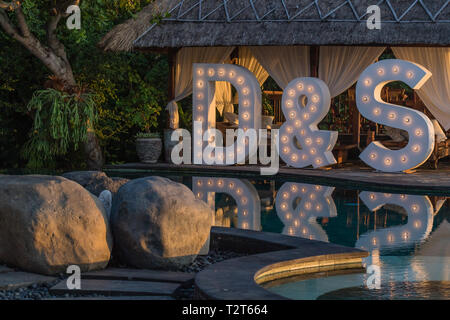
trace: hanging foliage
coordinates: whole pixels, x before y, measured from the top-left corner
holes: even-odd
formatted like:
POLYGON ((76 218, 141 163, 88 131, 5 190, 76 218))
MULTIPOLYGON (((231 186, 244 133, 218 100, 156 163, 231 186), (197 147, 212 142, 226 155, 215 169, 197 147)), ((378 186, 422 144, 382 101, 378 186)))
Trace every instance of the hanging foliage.
POLYGON ((55 162, 56 158, 67 154, 71 149, 78 150, 80 144, 86 141, 88 128, 96 122, 94 95, 89 93, 80 92, 76 93, 67 93, 50 88, 48 89, 36 91, 28 105, 28 111, 34 113, 34 122, 30 135, 30 139, 25 145, 22 152, 22 156, 28 161, 28 167, 35 168, 49 167, 55 162))

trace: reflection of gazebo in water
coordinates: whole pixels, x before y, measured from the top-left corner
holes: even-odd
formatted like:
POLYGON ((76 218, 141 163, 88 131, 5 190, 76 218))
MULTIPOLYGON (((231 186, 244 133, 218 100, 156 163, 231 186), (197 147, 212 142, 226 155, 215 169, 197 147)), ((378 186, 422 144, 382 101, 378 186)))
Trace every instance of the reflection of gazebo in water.
MULTIPOLYGON (((319 128, 340 131, 337 149, 338 156, 345 158, 348 149, 363 145, 373 140, 375 133, 378 140, 388 139, 386 146, 393 148, 402 148, 405 138, 399 130, 387 129, 388 135, 383 136, 380 126, 361 118, 355 104, 354 85, 362 71, 387 52, 400 59, 409 60, 423 65, 433 73, 432 78, 416 93, 405 87, 388 87, 384 89, 385 100, 425 112, 434 122, 438 143, 431 159, 436 160, 449 154, 450 146, 442 129, 450 130, 450 4, 446 0, 430 1, 377 1, 381 10, 382 30, 369 30, 366 25, 366 9, 375 1, 249 0, 157 0, 132 19, 114 28, 99 44, 106 50, 120 51, 133 49, 168 53, 170 62, 169 85, 169 110, 171 114, 171 126, 176 128, 178 124, 178 107, 176 103, 192 94, 192 63, 238 63, 253 72, 261 85, 270 77, 277 84, 265 92, 272 104, 274 120, 263 117, 263 126, 277 127, 284 120, 279 103, 281 91, 293 78, 310 76, 320 78, 329 86, 333 101, 330 112, 319 128)), ((233 116, 235 96, 230 85, 224 82, 218 84, 216 90, 217 110, 229 123, 216 125, 222 128, 235 127, 233 116)))

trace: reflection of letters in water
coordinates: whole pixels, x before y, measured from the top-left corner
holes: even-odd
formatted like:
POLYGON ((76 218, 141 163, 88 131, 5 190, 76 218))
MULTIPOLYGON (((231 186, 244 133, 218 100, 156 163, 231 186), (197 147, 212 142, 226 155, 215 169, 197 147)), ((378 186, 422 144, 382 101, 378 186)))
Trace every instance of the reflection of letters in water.
POLYGON ((238 210, 238 228, 256 230, 261 230, 260 215, 261 210, 260 203, 260 199, 257 191, 253 185, 249 181, 241 179, 227 178, 197 177, 193 177, 193 185, 192 190, 197 198, 204 201, 211 206, 212 209, 215 210, 215 193, 225 193, 231 196, 235 200, 238 210))
MULTIPOLYGON (((371 252, 376 256, 381 250, 398 247, 405 247, 421 242, 428 237, 432 230, 434 213, 432 204, 427 196, 382 193, 364 191, 359 194, 362 201, 371 211, 376 211, 387 205, 399 206, 408 216, 408 223, 404 225, 375 230, 362 235, 356 242, 355 247, 371 252)), ((320 217, 337 217, 337 210, 332 195, 334 187, 287 182, 283 184, 276 194, 276 213, 284 225, 283 234, 328 242, 328 236, 316 220, 320 217)), ((197 198, 206 202, 215 211, 215 193, 223 193, 232 197, 236 203, 238 219, 237 227, 242 229, 261 230, 261 207, 260 198, 256 189, 249 181, 241 179, 208 177, 193 177, 193 185, 192 190, 197 198)))
POLYGON ((375 211, 388 204, 396 205, 402 207, 406 212, 408 216, 408 221, 406 225, 398 226, 374 231, 361 235, 360 239, 356 242, 356 247, 369 251, 386 249, 396 246, 406 246, 420 242, 428 237, 432 229, 433 223, 433 206, 427 196, 396 194, 379 193, 371 192, 361 192, 360 197, 364 203, 371 211, 375 211))
POLYGON ((293 183, 285 183, 280 189, 277 194, 276 203, 277 214, 285 226, 283 230, 283 234, 324 241, 328 241, 327 235, 322 228, 315 220, 319 217, 336 217, 337 213, 336 207, 331 195, 335 188, 316 185, 293 183))

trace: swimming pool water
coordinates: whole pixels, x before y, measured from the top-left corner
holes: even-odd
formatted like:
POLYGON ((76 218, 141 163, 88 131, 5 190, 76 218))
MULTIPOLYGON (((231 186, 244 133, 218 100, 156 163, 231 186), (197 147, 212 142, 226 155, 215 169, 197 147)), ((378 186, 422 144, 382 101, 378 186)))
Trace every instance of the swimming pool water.
POLYGON ((412 297, 416 299, 441 298, 450 299, 449 279, 450 274, 450 205, 448 199, 450 191, 440 196, 421 194, 402 194, 388 193, 384 190, 376 191, 355 190, 350 186, 344 189, 298 181, 288 181, 273 179, 256 179, 252 180, 229 177, 187 176, 169 176, 168 178, 185 184, 193 191, 197 198, 206 201, 216 212, 215 224, 219 226, 257 230, 279 233, 359 248, 368 251, 371 255, 363 261, 366 267, 373 265, 379 267, 381 289, 371 290, 368 294, 357 291, 367 288, 368 273, 356 273, 288 281, 281 284, 271 283, 264 285, 268 290, 293 299, 342 298, 348 295, 354 298, 363 297, 386 299, 405 298, 412 297))
MULTIPOLYGON (((408 293, 403 290, 400 293, 392 289, 392 284, 405 283, 423 283, 436 282, 445 283, 445 296, 443 291, 440 296, 433 296, 432 299, 441 298, 450 299, 450 257, 434 256, 382 256, 378 258, 377 264, 380 268, 381 278, 380 289, 374 289, 371 298, 397 299, 400 295, 403 299, 408 297, 408 293), (387 295, 384 288, 390 288, 389 293, 387 295)), ((365 284, 369 276, 367 273, 357 273, 355 274, 350 274, 307 279, 290 282, 272 287, 266 286, 267 289, 273 292, 292 299, 309 300, 313 300, 318 298, 335 299, 345 299, 344 291, 341 290, 338 294, 326 294, 345 288, 366 288, 365 284)), ((428 299, 434 293, 423 290, 419 294, 415 294, 414 299, 428 299)))

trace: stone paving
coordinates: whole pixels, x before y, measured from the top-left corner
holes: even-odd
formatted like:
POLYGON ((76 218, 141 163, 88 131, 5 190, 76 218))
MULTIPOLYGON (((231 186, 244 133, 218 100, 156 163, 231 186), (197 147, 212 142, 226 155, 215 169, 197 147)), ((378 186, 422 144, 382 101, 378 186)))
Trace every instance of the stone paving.
POLYGON ((37 284, 49 283, 56 280, 58 278, 45 276, 42 275, 24 272, 16 271, 13 270, 4 266, 0 266, 0 290, 13 290, 30 286, 37 284))
POLYGON ((46 300, 174 300, 177 290, 191 286, 194 279, 195 273, 172 272, 160 271, 117 268, 111 268, 99 271, 85 273, 81 275, 81 290, 68 290, 66 280, 60 280, 58 283, 58 278, 45 276, 26 272, 16 271, 5 266, 0 266, 0 290, 5 290, 8 292, 15 290, 24 290, 31 287, 35 288, 40 285, 47 284, 52 285, 49 291, 53 297, 42 297, 46 300))
MULTIPOLYGON (((375 170, 365 166, 361 163, 358 162, 354 163, 348 163, 341 167, 337 168, 334 167, 327 170, 323 169, 297 169, 284 166, 280 167, 279 172, 276 178, 288 180, 301 178, 304 182, 308 182, 336 186, 347 186, 350 184, 356 188, 371 190, 378 188, 387 189, 394 191, 426 192, 431 194, 446 195, 450 194, 450 163, 446 162, 441 162, 437 170, 429 169, 425 166, 412 173, 390 173, 376 172, 375 170)), ((252 165, 218 166, 196 165, 176 165, 164 163, 150 164, 134 163, 119 165, 107 166, 106 171, 113 174, 115 171, 124 172, 132 174, 139 170, 151 171, 151 174, 158 174, 158 172, 172 172, 193 175, 206 175, 217 176, 238 175, 243 178, 250 177, 255 178, 260 177, 260 166, 252 165)), ((270 178, 270 176, 261 176, 264 178, 270 178)))
POLYGON ((14 270, 5 266, 1 266, 0 264, 0 274, 3 273, 7 272, 11 272, 14 271, 14 270))
POLYGON ((180 285, 175 283, 171 283, 151 281, 150 282, 144 281, 114 280, 98 280, 90 279, 81 281, 81 289, 77 290, 69 290, 67 287, 66 281, 62 281, 50 289, 50 293, 57 295, 71 294, 84 295, 100 294, 109 296, 113 295, 120 296, 125 296, 129 295, 136 296, 170 296, 174 294, 176 290, 180 285))
POLYGON ((57 295, 71 294, 84 295, 89 295, 96 294, 108 296, 118 296, 125 297, 129 296, 144 297, 154 296, 165 300, 173 298, 178 289, 188 283, 193 281, 195 274, 190 274, 186 273, 148 270, 110 268, 105 270, 82 274, 81 289, 76 291, 68 289, 65 281, 62 281, 50 289, 51 293, 57 295))
MULTIPOLYGON (((0 265, 0 300, 112 300, 191 300, 194 293, 194 277, 201 270, 212 264, 228 259, 242 256, 242 254, 221 250, 214 248, 205 256, 199 255, 192 264, 185 266, 178 272, 158 270, 153 270, 109 267, 103 270, 81 273, 81 290, 68 290, 67 281, 63 275, 56 277, 49 277, 19 271, 0 265)), ((217 232, 214 228, 213 234, 217 232)))

